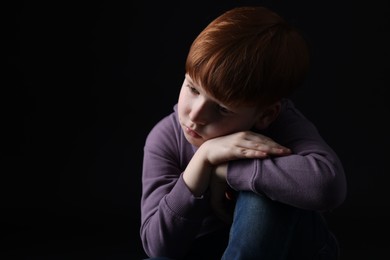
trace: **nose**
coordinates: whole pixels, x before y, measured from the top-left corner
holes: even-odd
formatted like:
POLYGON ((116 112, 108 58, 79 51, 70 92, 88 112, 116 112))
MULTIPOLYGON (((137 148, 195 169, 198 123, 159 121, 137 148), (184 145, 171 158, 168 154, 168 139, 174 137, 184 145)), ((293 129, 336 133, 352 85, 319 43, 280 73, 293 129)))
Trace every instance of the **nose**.
POLYGON ((192 106, 189 115, 190 120, 195 123, 201 125, 205 125, 209 122, 210 122, 212 115, 211 104, 205 100, 203 99, 198 99, 192 106))

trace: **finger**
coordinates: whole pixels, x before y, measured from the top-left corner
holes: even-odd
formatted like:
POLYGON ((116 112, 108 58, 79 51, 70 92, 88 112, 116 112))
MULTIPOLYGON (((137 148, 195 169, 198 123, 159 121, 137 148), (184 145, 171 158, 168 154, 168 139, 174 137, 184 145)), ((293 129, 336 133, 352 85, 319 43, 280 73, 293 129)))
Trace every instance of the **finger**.
POLYGON ((244 140, 240 143, 237 143, 237 146, 246 149, 252 149, 256 151, 260 151, 269 154, 290 154, 291 150, 288 148, 277 143, 271 139, 266 137, 262 137, 260 138, 256 136, 251 136, 253 137, 244 140))
POLYGON ((271 138, 267 136, 265 136, 261 134, 249 131, 240 136, 242 137, 246 140, 251 141, 255 143, 260 143, 272 147, 287 148, 275 141, 271 138))

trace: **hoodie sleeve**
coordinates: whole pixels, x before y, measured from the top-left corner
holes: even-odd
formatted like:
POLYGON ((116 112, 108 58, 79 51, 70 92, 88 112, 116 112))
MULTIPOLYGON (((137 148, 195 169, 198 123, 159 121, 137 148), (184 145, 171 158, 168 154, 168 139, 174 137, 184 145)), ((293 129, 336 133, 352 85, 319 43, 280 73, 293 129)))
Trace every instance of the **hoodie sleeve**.
POLYGON ((209 209, 209 204, 206 199, 207 194, 200 198, 194 197, 184 182, 182 177, 183 165, 187 164, 185 157, 191 157, 193 152, 191 149, 184 149, 182 145, 180 130, 173 115, 163 120, 154 127, 147 137, 144 149, 142 184, 141 213, 141 225, 140 232, 141 238, 145 252, 151 257, 159 256, 180 257, 187 251, 193 240, 199 232, 203 220, 209 209))
POLYGON ((293 106, 292 101, 284 102, 282 113, 264 134, 270 136, 274 140, 289 148, 294 152, 290 155, 281 157, 271 157, 264 159, 247 159, 229 162, 228 173, 228 183, 234 190, 247 190, 264 195, 273 200, 304 209, 322 211, 327 211, 336 208, 346 199, 346 180, 343 167, 337 155, 322 138, 314 125, 308 120, 293 106))

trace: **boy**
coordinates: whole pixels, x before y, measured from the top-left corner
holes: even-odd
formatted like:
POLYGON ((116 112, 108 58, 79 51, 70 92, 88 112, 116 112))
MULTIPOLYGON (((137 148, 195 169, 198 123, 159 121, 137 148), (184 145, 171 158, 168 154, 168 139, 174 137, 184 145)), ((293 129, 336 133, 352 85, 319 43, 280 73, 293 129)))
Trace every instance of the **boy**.
POLYGON ((145 252, 152 258, 162 257, 175 259, 338 259, 337 241, 327 227, 320 213, 336 208, 344 201, 346 194, 346 182, 342 165, 334 151, 325 143, 313 124, 296 109, 289 97, 302 83, 309 68, 309 56, 306 43, 298 31, 284 21, 279 15, 264 7, 238 7, 224 13, 209 24, 194 41, 188 53, 185 78, 173 112, 156 124, 147 137, 144 149, 141 208, 141 236, 145 252))

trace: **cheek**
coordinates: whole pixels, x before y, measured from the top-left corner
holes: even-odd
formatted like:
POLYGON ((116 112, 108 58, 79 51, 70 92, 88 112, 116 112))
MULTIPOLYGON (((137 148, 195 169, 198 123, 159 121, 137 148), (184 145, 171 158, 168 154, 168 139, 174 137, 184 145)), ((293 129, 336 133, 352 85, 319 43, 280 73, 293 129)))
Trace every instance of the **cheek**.
POLYGON ((182 116, 188 114, 188 111, 190 107, 190 103, 188 99, 185 94, 181 91, 179 96, 178 103, 178 112, 180 116, 182 116))
POLYGON ((228 123, 221 123, 223 122, 219 123, 211 124, 207 125, 207 133, 208 139, 226 135, 236 132, 236 129, 232 128, 228 123))
POLYGON ((186 103, 184 99, 183 99, 181 95, 178 100, 178 105, 179 109, 183 109, 186 105, 186 103))
POLYGON ((215 131, 219 131, 223 135, 229 134, 242 131, 246 131, 252 129, 254 122, 251 120, 228 120, 225 122, 217 126, 216 127, 215 131))

